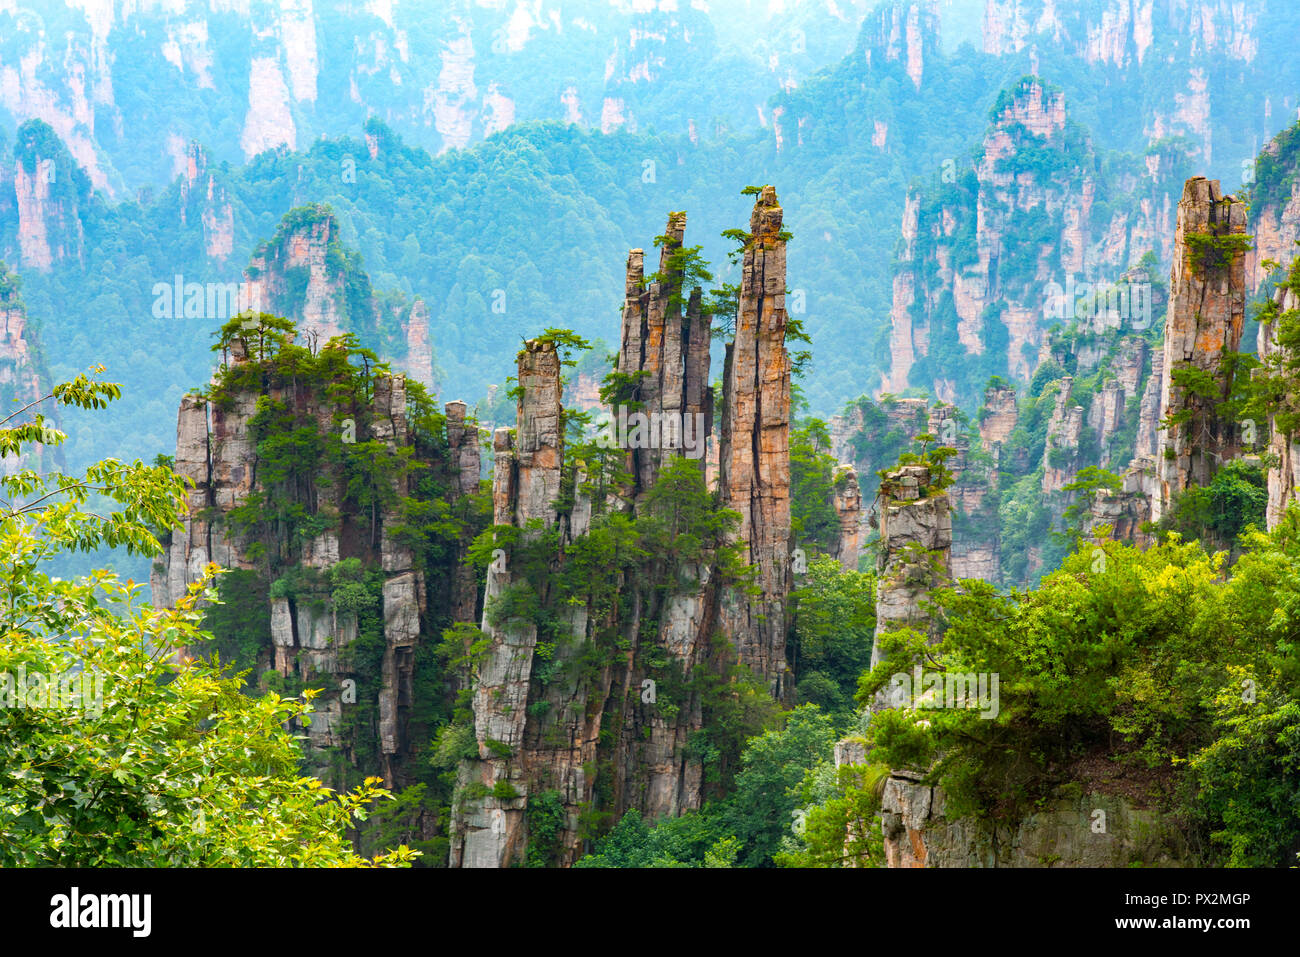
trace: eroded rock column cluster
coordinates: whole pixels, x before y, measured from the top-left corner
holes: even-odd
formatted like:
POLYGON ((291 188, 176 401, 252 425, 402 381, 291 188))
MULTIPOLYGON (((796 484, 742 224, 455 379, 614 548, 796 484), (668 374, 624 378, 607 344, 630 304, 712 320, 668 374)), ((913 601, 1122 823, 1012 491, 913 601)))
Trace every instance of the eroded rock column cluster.
MULTIPOLYGON (((785 693, 786 606, 790 585, 789 447, 790 365, 784 344, 785 241, 775 192, 767 186, 756 201, 744 261, 734 342, 727 349, 718 455, 718 499, 742 516, 734 538, 756 570, 758 598, 723 584, 717 569, 706 562, 680 562, 672 555, 651 555, 635 575, 611 569, 620 596, 617 609, 571 604, 560 613, 565 633, 548 650, 547 668, 539 667, 537 624, 520 618, 494 623, 491 607, 509 588, 526 584, 548 608, 551 585, 517 578, 504 560, 489 568, 482 626, 490 644, 478 672, 473 702, 477 755, 461 764, 451 838, 452 866, 510 866, 530 851, 529 807, 552 801, 561 814, 551 862, 569 864, 581 853, 580 815, 595 804, 617 816, 635 807, 648 817, 679 814, 702 804, 703 768, 687 744, 704 725, 700 691, 690 687, 670 702, 655 697, 666 659, 682 675, 694 675, 698 665, 721 671, 738 660, 766 680, 775 694, 785 693), (621 651, 595 668, 553 668, 587 647, 609 640, 616 631, 621 651), (719 632, 733 644, 735 657, 717 661, 719 632), (676 588, 663 589, 663 575, 672 575, 676 588)), ((575 543, 590 530, 593 513, 618 508, 635 518, 654 505, 649 494, 674 455, 694 459, 703 476, 707 462, 702 443, 666 440, 665 424, 674 422, 678 440, 709 435, 714 412, 709 376, 710 316, 703 310, 699 288, 685 293, 682 249, 686 217, 675 212, 668 220, 658 273, 646 281, 643 250, 629 252, 618 367, 626 409, 610 408, 611 435, 624 450, 632 486, 595 503, 579 492, 564 509, 556 509, 565 470, 559 358, 548 340, 529 342, 519 357, 517 428, 495 433, 494 523, 555 530, 562 545, 575 543), (623 432, 632 412, 659 423, 658 441, 638 442, 623 432)), ((843 490, 845 515, 853 509, 847 482, 843 490)))

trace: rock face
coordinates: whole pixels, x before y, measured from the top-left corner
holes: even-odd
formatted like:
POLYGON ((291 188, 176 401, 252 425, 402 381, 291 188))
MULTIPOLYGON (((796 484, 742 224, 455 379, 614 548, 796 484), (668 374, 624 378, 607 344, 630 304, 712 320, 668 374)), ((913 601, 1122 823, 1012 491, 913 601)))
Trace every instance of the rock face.
POLYGON ((835 555, 844 571, 857 571, 860 554, 861 527, 863 516, 861 493, 856 472, 852 465, 841 463, 834 471, 834 505, 840 521, 840 534, 835 555))
POLYGON ((789 445, 791 364, 785 345, 786 242, 782 237, 782 211, 773 188, 765 185, 750 217, 749 240, 744 253, 735 338, 726 353, 719 481, 723 504, 742 515, 736 538, 747 545, 749 563, 757 568, 756 584, 762 593, 756 600, 726 601, 722 611, 723 628, 735 637, 740 660, 765 678, 779 699, 786 693, 785 645, 788 616, 785 599, 791 588, 791 553, 789 445))
POLYGON ((1257 291, 1268 277, 1262 263, 1272 261, 1286 268, 1293 261, 1300 236, 1300 180, 1295 174, 1300 161, 1300 138, 1295 125, 1278 135, 1265 146, 1257 164, 1258 178, 1251 188, 1251 230, 1255 238, 1254 248, 1247 255, 1247 279, 1250 290, 1257 291))
MULTIPOLYGON (((397 354, 394 366, 405 371, 411 380, 429 389, 434 386, 434 362, 429 311, 425 302, 417 296, 409 305, 402 296, 390 305, 382 305, 356 252, 342 246, 337 216, 324 204, 311 204, 293 209, 284 216, 273 239, 258 245, 244 273, 245 283, 240 297, 254 309, 294 319, 303 342, 321 344, 342 333, 354 333, 367 345, 378 345, 384 354, 397 354), (400 328, 401 332, 390 340, 381 340, 381 327, 400 328)), ((220 217, 212 205, 213 200, 201 205, 206 234, 208 220, 220 217)), ((210 196, 225 196, 209 175, 205 191, 210 196)), ((215 233, 209 246, 220 245, 220 235, 215 233)))
POLYGON ((1135 456, 1149 458, 1153 464, 1159 451, 1160 424, 1162 416, 1161 397, 1164 363, 1164 350, 1154 351, 1151 358, 1151 370, 1142 394, 1139 413, 1139 424, 1135 446, 1135 456))
POLYGON ((897 61, 905 63, 905 71, 917 89, 921 87, 927 54, 932 52, 929 47, 939 35, 939 0, 919 0, 918 2, 882 4, 864 23, 861 40, 867 63, 897 61))
POLYGON ((972 167, 944 170, 939 187, 909 193, 905 206, 893 283, 890 344, 891 364, 880 390, 899 394, 909 386, 923 387, 943 400, 974 406, 992 373, 1027 382, 1032 376, 1049 328, 1062 319, 1073 318, 1094 284, 1120 276, 1152 249, 1161 257, 1169 254, 1173 203, 1167 169, 1173 157, 1153 152, 1148 165, 1106 174, 1093 146, 1067 118, 1065 96, 1036 78, 1026 78, 1002 93, 980 150, 972 158, 972 167), (1045 154, 1072 174, 1046 174, 1034 157, 1045 154), (1102 223, 1092 210, 1103 203, 1114 212, 1102 223), (1050 237, 1038 243, 1023 241, 1026 233, 1050 237))
POLYGON ((1072 396, 1073 378, 1068 376, 1058 380, 1052 413, 1048 424, 1043 463, 1044 474, 1042 490, 1047 494, 1061 491, 1073 478, 1077 470, 1076 457, 1084 421, 1083 407, 1074 404, 1072 396))
MULTIPOLYGON (((1268 425, 1270 435, 1268 481, 1268 501, 1266 511, 1266 525, 1271 530, 1277 526, 1289 504, 1297 500, 1297 482, 1300 475, 1300 443, 1295 435, 1280 427, 1277 414, 1271 414, 1268 425)), ((1261 322, 1258 335, 1258 355, 1266 367, 1276 368, 1294 361, 1293 355, 1277 342, 1277 322, 1261 322)), ((1283 285, 1276 290, 1274 298, 1278 310, 1283 313, 1300 308, 1300 298, 1292 287, 1283 285)), ((1296 396, 1286 396, 1283 400, 1285 409, 1292 414, 1297 400, 1296 396)))
POLYGON ((1176 496, 1192 485, 1207 486, 1221 463, 1235 457, 1241 447, 1235 423, 1215 415, 1212 404, 1226 400, 1230 385, 1219 364, 1224 353, 1238 349, 1243 327, 1246 294, 1244 237, 1247 217, 1245 203, 1221 194, 1219 182, 1197 177, 1187 180, 1180 205, 1170 288, 1170 304, 1166 320, 1161 387, 1161 406, 1166 425, 1158 440, 1159 493, 1152 506, 1153 520, 1159 520, 1176 496), (1214 382, 1214 396, 1199 394, 1186 384, 1175 383, 1175 375, 1204 375, 1214 382))
POLYGON ((1017 394, 1014 388, 1009 386, 995 386, 986 390, 979 420, 979 433, 984 450, 992 454, 1006 441, 1018 422, 1017 394))
POLYGON ((378 443, 374 455, 410 456, 428 468, 450 475, 453 499, 477 488, 477 441, 473 425, 465 423, 463 402, 448 406, 446 437, 454 459, 439 459, 409 426, 406 384, 403 375, 377 375, 369 402, 361 406, 330 391, 281 382, 268 372, 241 376, 254 363, 242 338, 229 342, 228 362, 237 383, 212 400, 187 395, 179 406, 175 471, 192 481, 181 529, 170 535, 162 561, 155 563, 150 583, 155 604, 171 608, 211 561, 255 577, 265 588, 274 574, 299 583, 281 591, 271 586, 265 611, 271 643, 259 654, 258 669, 272 668, 282 677, 326 689, 316 701, 312 723, 303 729, 312 753, 321 761, 324 749, 341 748, 349 758, 356 742, 339 731, 345 708, 357 706, 356 685, 373 679, 362 673, 351 645, 358 636, 358 612, 336 602, 328 577, 344 559, 356 559, 383 577, 379 604, 382 647, 372 712, 359 725, 374 728, 376 741, 367 748, 379 762, 365 771, 380 774, 391 785, 405 781, 404 766, 417 744, 408 733, 416 648, 432 627, 431 611, 440 618, 450 608, 475 608, 474 576, 433 588, 411 548, 394 539, 392 529, 404 521, 399 502, 411 492, 409 473, 395 472, 382 505, 363 512, 348 502, 348 476, 341 465, 323 461, 317 475, 297 477, 289 493, 260 454, 261 427, 254 421, 261 401, 323 437, 355 428, 355 441, 378 443), (252 503, 264 509, 271 495, 288 495, 314 519, 315 535, 253 534, 235 510, 252 503))
POLYGON ((338 248, 338 226, 334 216, 326 207, 315 205, 291 212, 282 222, 274 238, 257 249, 245 273, 251 299, 259 310, 292 318, 299 322, 302 336, 323 342, 346 331, 360 331, 357 327, 371 317, 349 315, 344 290, 346 279, 338 265, 338 257, 330 258, 331 247, 338 248))
MULTIPOLYGON (((519 529, 524 543, 552 534, 560 547, 541 575, 513 568, 506 553, 488 569, 482 628, 488 644, 473 691, 475 755, 461 763, 452 827, 451 866, 498 868, 541 854, 549 863, 568 865, 581 853, 581 815, 591 809, 616 815, 635 807, 648 817, 674 815, 701 806, 706 770, 686 745, 704 726, 704 700, 694 687, 661 701, 656 690, 669 674, 724 673, 739 662, 779 696, 786 693, 786 605, 791 584, 789 493, 789 360, 784 348, 785 245, 776 194, 769 186, 757 198, 745 253, 734 341, 728 345, 718 447, 718 500, 740 516, 729 541, 755 569, 756 597, 726 580, 715 555, 682 560, 670 553, 649 556, 632 574, 619 565, 607 571, 613 598, 599 598, 595 590, 567 599, 543 652, 535 620, 497 615, 503 594, 525 590, 548 608, 568 550, 579 554, 598 524, 604 529, 614 512, 631 519, 660 515, 661 480, 670 465, 679 483, 694 470, 702 493, 707 459, 704 446, 714 414, 709 378, 710 317, 701 310, 701 290, 684 290, 684 213, 669 216, 657 274, 646 277, 642 249, 628 255, 622 327, 607 441, 596 441, 622 459, 629 484, 602 495, 584 480, 591 460, 567 462, 562 426, 560 361, 552 341, 532 340, 519 355, 517 427, 495 432, 494 522, 519 529), (658 441, 639 442, 623 431, 630 412, 661 423, 680 422, 675 440, 661 427, 658 441), (553 809, 559 822, 545 837, 535 831, 530 814, 541 806, 553 809), (617 648, 595 665, 579 665, 584 650, 611 646, 617 648), (714 640, 719 635, 730 642, 731 652, 714 640)), ((846 523, 854 505, 848 482, 841 489, 846 523)))
MULTIPOLYGON (((29 323, 25 307, 20 295, 18 278, 0 261, 0 418, 7 417, 45 394, 51 383, 42 362, 37 338, 29 323)), ((0 474, 10 475, 26 468, 41 468, 40 455, 33 447, 21 456, 6 456, 0 460, 0 474)), ((46 417, 51 418, 51 410, 46 409, 46 417)), ((27 417, 20 417, 16 421, 27 421, 27 417)))
POLYGON ((969 818, 949 821, 944 814, 945 798, 941 788, 921 783, 918 776, 895 772, 886 781, 881 807, 881 822, 887 867, 1077 867, 1175 866, 1188 860, 1188 848, 1175 826, 1156 811, 1136 807, 1126 798, 1096 793, 1056 800, 1012 826, 991 826, 969 818), (1095 829, 1096 821, 1105 820, 1105 831, 1095 829))
POLYGON ((209 259, 222 262, 232 254, 234 242, 234 221, 233 206, 225 188, 218 180, 216 173, 210 170, 207 152, 196 142, 191 142, 186 151, 184 168, 180 182, 182 225, 196 220, 202 224, 204 250, 209 259))
POLYGON ((88 179, 49 126, 37 119, 23 124, 17 131, 12 172, 12 182, 16 207, 21 266, 43 272, 62 260, 72 259, 84 265, 84 234, 80 210, 91 198, 91 187, 88 179))
MULTIPOLYGON (((952 519, 948 494, 931 490, 931 471, 926 466, 905 466, 885 476, 881 483, 878 509, 880 544, 877 566, 876 637, 906 626, 926 633, 933 627, 928 614, 921 604, 930 590, 951 580, 952 519)), ((873 646, 871 666, 875 667, 884 656, 879 640, 873 646)))
POLYGON ((1125 393, 1124 388, 1117 379, 1108 379, 1104 385, 1101 392, 1094 396, 1087 418, 1087 425, 1095 432, 1101 449, 1100 464, 1103 468, 1110 464, 1112 440, 1118 430, 1122 427, 1125 408, 1125 393))

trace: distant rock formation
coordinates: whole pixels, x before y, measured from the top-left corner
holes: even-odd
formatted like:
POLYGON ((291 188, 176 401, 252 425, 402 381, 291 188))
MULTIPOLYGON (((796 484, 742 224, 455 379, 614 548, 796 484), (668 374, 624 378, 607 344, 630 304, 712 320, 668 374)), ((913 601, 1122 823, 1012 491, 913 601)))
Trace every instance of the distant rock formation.
MULTIPOLYGON (((47 394, 52 383, 43 361, 39 340, 29 322, 25 305, 21 297, 19 278, 0 261, 0 418, 7 417, 47 394)), ((0 460, 0 474, 10 475, 26 468, 38 468, 58 461, 57 449, 42 450, 41 446, 30 446, 20 457, 6 456, 0 460)), ((40 413, 57 425, 58 416, 56 408, 42 408, 40 413)), ((12 424, 30 419, 21 417, 12 424)))

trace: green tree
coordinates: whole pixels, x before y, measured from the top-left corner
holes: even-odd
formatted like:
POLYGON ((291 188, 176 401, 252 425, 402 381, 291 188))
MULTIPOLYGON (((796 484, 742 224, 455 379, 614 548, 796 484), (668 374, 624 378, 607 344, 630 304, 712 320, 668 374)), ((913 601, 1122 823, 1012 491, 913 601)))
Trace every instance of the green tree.
MULTIPOLYGON (((157 533, 178 526, 185 483, 165 466, 109 460, 92 465, 81 477, 21 470, 0 480, 0 736, 6 758, 0 770, 0 866, 350 866, 406 864, 415 854, 405 847, 366 860, 351 850, 346 831, 366 818, 371 801, 388 795, 372 778, 350 793, 335 793, 298 772, 299 747, 285 726, 293 719, 309 720, 310 693, 299 699, 244 696, 241 681, 185 654, 187 649, 214 638, 198 629, 201 603, 216 599, 214 565, 172 609, 156 609, 141 601, 143 586, 102 570, 68 581, 49 574, 50 561, 65 552, 118 546, 150 557, 161 552, 157 533)), ((0 423, 0 447, 21 454, 65 440, 35 412, 29 421, 9 424, 35 403, 0 423)), ((120 393, 118 385, 82 377, 59 385, 42 400, 87 409, 102 408, 120 393)))

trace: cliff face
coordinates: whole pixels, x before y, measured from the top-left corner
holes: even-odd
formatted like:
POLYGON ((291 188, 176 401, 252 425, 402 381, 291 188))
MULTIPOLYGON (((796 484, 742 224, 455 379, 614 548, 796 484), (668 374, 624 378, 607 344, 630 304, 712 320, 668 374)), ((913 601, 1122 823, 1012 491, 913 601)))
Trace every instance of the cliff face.
MULTIPOLYGON (((429 310, 420 297, 408 304, 401 295, 382 300, 373 288, 358 254, 342 245, 337 217, 326 205, 313 204, 296 208, 284 216, 273 239, 258 246, 244 272, 245 286, 240 298, 254 309, 295 319, 304 341, 324 342, 343 333, 355 333, 367 346, 378 346, 383 355, 398 355, 393 364, 428 389, 434 385, 434 363, 429 310)), ((208 199, 197 201, 209 256, 225 248, 224 226, 209 234, 208 223, 223 223, 231 207, 212 177, 197 173, 193 182, 208 199)), ((189 178, 181 181, 182 196, 187 197, 189 178)), ((202 170, 202 153, 197 154, 196 169, 202 170)))
POLYGON ((840 521, 840 533, 834 557, 838 559, 844 571, 857 571, 860 557, 863 514, 861 493, 856 471, 850 464, 839 464, 834 471, 834 505, 840 521))
POLYGON ((868 64, 895 62, 901 63, 914 86, 919 89, 923 79, 926 61, 929 55, 937 55, 939 34, 939 0, 921 0, 917 2, 883 4, 865 20, 859 46, 868 64))
POLYGON ((941 788, 921 783, 918 775, 896 772, 887 779, 881 801, 881 820, 886 866, 908 868, 937 867, 1088 867, 1175 866, 1188 859, 1187 843, 1174 825, 1155 811, 1140 807, 1127 798, 1097 793, 1055 800, 1013 826, 993 826, 968 818, 949 821, 945 816, 945 796, 941 788), (1105 813, 1106 829, 1098 834, 1093 827, 1097 810, 1105 813))
POLYGON ((979 430, 981 441, 986 450, 992 452, 1006 442, 1018 422, 1018 409, 1015 389, 1009 386, 995 386, 986 390, 980 415, 979 430))
POLYGON ((265 632, 266 644, 255 647, 254 675, 272 670, 287 687, 323 687, 310 724, 303 729, 320 772, 333 779, 328 751, 339 749, 347 762, 399 786, 420 772, 410 764, 425 742, 411 728, 417 648, 435 634, 434 621, 476 607, 473 576, 426 575, 430 562, 394 530, 411 523, 404 509, 415 488, 407 463, 446 482, 449 502, 461 501, 478 487, 477 429, 465 422, 463 403, 450 403, 440 436, 415 431, 429 428, 428 409, 413 409, 404 376, 379 373, 361 384, 343 349, 327 347, 314 358, 318 376, 301 369, 290 378, 277 373, 262 355, 249 355, 255 339, 233 338, 227 345, 227 365, 209 397, 186 395, 178 413, 175 471, 192 481, 182 528, 172 533, 150 579, 154 604, 171 607, 211 561, 233 570, 221 593, 265 632), (287 465, 271 425, 292 430, 313 460, 287 465))
MULTIPOLYGON (((1268 425, 1270 439, 1268 451, 1271 464, 1268 470, 1268 499, 1266 511, 1266 524, 1270 530, 1276 527, 1290 504, 1298 500, 1297 483, 1300 479, 1300 441, 1279 422, 1279 416, 1276 412, 1270 415, 1268 425)), ((1278 320, 1261 322, 1258 335, 1258 354, 1267 370, 1282 371, 1295 362, 1292 352, 1278 342, 1278 320)), ((1280 314, 1300 309, 1300 295, 1287 284, 1276 289, 1274 300, 1280 314)), ((1298 397, 1289 395, 1281 397, 1280 411, 1293 416, 1298 397)))
MULTIPOLYGON (((923 466, 905 466, 885 476, 881 483, 878 510, 880 545, 877 566, 876 636, 908 626, 924 633, 932 630, 932 622, 922 604, 930 590, 951 581, 952 519, 948 494, 931 489, 931 470, 923 466)), ((884 657, 881 641, 877 640, 873 647, 871 665, 873 669, 884 657)))
POLYGON ((187 148, 184 168, 180 179, 181 225, 196 221, 202 224, 204 253, 210 259, 222 263, 232 254, 234 243, 234 216, 232 203, 224 186, 218 180, 216 173, 210 170, 208 153, 197 143, 192 141, 187 148))
POLYGON ((1192 485, 1207 486, 1219 465, 1241 451, 1237 425, 1214 414, 1214 403, 1226 400, 1230 385, 1220 365, 1223 354, 1238 349, 1243 327, 1246 294, 1245 259, 1246 204, 1221 194, 1219 182, 1197 177, 1187 180, 1181 201, 1170 286, 1170 305, 1166 319, 1160 407, 1167 421, 1158 441, 1159 494, 1152 507, 1153 520, 1158 520, 1176 496, 1192 485), (1201 387, 1195 377, 1204 378, 1213 385, 1201 387))
POLYGON ((44 272, 55 264, 69 259, 84 264, 84 235, 80 210, 90 199, 90 182, 49 126, 39 121, 28 121, 17 132, 12 170, 12 183, 17 219, 17 242, 20 261, 24 267, 44 272))
POLYGON ((335 218, 327 208, 318 205, 306 207, 287 215, 271 241, 258 248, 245 272, 251 300, 259 310, 293 318, 299 322, 304 336, 315 336, 322 342, 345 331, 355 331, 374 316, 350 315, 344 293, 346 282, 339 253, 338 228, 335 218))
POLYGON ((1287 268, 1294 259, 1297 241, 1300 237, 1300 177, 1295 176, 1300 165, 1300 122, 1281 132, 1264 147, 1256 161, 1253 180, 1250 187, 1251 229, 1255 239, 1254 247, 1247 254, 1247 280, 1252 291, 1257 291, 1268 277, 1263 264, 1269 260, 1287 268))
POLYGON ((476 754, 461 764, 453 824, 451 865, 493 868, 539 857, 564 866, 581 852, 581 815, 589 809, 621 814, 632 807, 653 818, 700 807, 707 771, 687 742, 705 727, 707 700, 696 680, 702 671, 721 677, 739 663, 778 696, 785 694, 785 608, 791 586, 789 496, 789 360, 784 347, 785 244, 775 192, 768 186, 756 201, 743 263, 734 341, 728 344, 720 427, 716 505, 735 511, 736 525, 704 551, 661 546, 642 559, 601 560, 600 585, 584 583, 557 612, 558 622, 502 612, 504 596, 528 592, 544 608, 558 602, 568 558, 602 546, 613 527, 657 528, 669 516, 665 496, 705 493, 705 448, 713 412, 708 370, 710 315, 702 312, 700 290, 683 290, 684 214, 670 216, 656 276, 645 277, 643 250, 629 253, 615 391, 606 438, 598 442, 621 468, 627 483, 609 489, 603 468, 582 445, 568 449, 563 435, 559 360, 553 341, 531 340, 519 355, 517 428, 496 430, 495 525, 520 531, 514 542, 541 548, 546 575, 529 570, 517 549, 489 568, 482 627, 488 645, 473 688, 476 754), (753 568, 758 594, 751 597, 721 562, 725 549, 753 568), (660 423, 660 439, 642 442, 626 431, 629 414, 660 423), (545 805, 559 814, 555 828, 541 833, 534 816, 545 805))
MULTIPOLYGON (((25 306, 21 298, 19 278, 0 261, 0 418, 4 418, 44 395, 51 383, 42 358, 38 338, 30 326, 25 306)), ((29 451, 20 457, 6 456, 0 460, 0 472, 9 476, 25 468, 37 468, 41 465, 29 451)))
MULTIPOLYGON (((946 172, 938 188, 909 195, 904 213, 891 310, 891 366, 880 388, 896 394, 911 385, 922 386, 945 401, 972 404, 992 373, 1024 380, 1032 377, 1048 326, 1075 317, 1098 281, 1120 275, 1150 250, 1167 257, 1173 205, 1165 186, 1174 156, 1153 152, 1146 166, 1123 169, 1122 162, 1107 172, 1085 134, 1067 118, 1064 95, 1031 78, 1005 92, 994 110, 993 122, 970 169, 946 172)), ((1125 296, 1115 301, 1114 322, 1145 329, 1152 322, 1145 288, 1124 287, 1125 296)))
MULTIPOLYGON (((1200 159, 1207 164, 1214 158, 1212 130, 1222 128, 1229 112, 1240 112, 1240 105, 1227 96, 1223 83, 1225 69, 1250 73, 1263 69, 1260 48, 1270 42, 1269 22, 1283 7, 1266 3, 1245 4, 1228 0, 1093 0, 1084 3, 1061 0, 988 0, 984 23, 984 51, 995 55, 1028 57, 1031 64, 1040 59, 1072 57, 1091 67, 1121 71, 1137 70, 1157 62, 1168 80, 1133 104, 1149 139, 1184 135, 1194 142, 1200 159)), ((1270 107, 1265 97, 1263 112, 1266 118, 1270 107)))
POLYGON ((1051 416, 1048 424, 1043 463, 1043 492, 1048 494, 1061 491, 1072 479, 1077 470, 1077 454, 1084 421, 1084 409, 1073 402, 1072 393, 1073 379, 1068 376, 1058 381, 1051 416))
POLYGON ((286 0, 280 3, 219 2, 183 7, 171 4, 77 0, 63 3, 6 5, 7 32, 0 44, 0 108, 20 122, 35 116, 50 124, 90 174, 96 188, 113 193, 183 172, 188 142, 196 139, 220 149, 220 160, 249 159, 267 150, 308 144, 321 135, 337 135, 360 116, 375 115, 433 151, 465 147, 517 121, 551 119, 610 129, 671 121, 711 124, 716 116, 730 123, 753 120, 772 94, 845 54, 869 0, 820 0, 793 11, 754 3, 737 39, 754 56, 739 57, 718 39, 720 16, 699 5, 668 3, 612 4, 584 10, 549 0, 519 6, 482 2, 424 12, 416 5, 388 0, 355 4, 286 0), (706 100, 683 94, 676 80, 704 63, 741 71, 741 81, 706 100), (167 100, 205 107, 163 116, 133 106, 167 100))

